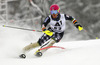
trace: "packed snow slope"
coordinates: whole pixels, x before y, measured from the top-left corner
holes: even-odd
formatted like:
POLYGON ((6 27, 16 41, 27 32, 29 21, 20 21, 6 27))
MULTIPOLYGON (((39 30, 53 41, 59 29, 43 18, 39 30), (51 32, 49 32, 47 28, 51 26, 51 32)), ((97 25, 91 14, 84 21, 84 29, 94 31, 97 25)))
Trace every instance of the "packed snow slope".
POLYGON ((98 40, 91 40, 83 41, 85 40, 78 41, 66 42, 68 41, 64 42, 62 41, 60 42, 55 44, 55 46, 60 46, 66 48, 66 49, 54 48, 49 49, 48 51, 44 53, 42 57, 36 57, 35 58, 34 53, 37 49, 33 49, 33 50, 27 53, 27 57, 26 59, 22 59, 18 57, 21 52, 21 49, 25 46, 31 43, 32 42, 36 42, 41 35, 42 33, 33 32, 29 31, 22 30, 9 28, 3 27, 1 25, 0 30, 0 65, 100 65, 100 42, 99 38, 98 40))

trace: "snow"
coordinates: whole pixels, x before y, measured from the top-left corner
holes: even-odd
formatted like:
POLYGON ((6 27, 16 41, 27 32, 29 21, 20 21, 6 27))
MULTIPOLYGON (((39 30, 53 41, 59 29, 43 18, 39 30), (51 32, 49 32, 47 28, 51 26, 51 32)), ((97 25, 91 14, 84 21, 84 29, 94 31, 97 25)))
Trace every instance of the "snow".
POLYGON ((42 33, 33 32, 29 31, 22 30, 9 28, 3 27, 1 25, 0 30, 0 65, 100 65, 100 42, 99 44, 100 40, 99 39, 95 40, 91 40, 83 41, 85 40, 77 41, 68 41, 64 42, 62 41, 60 42, 55 44, 55 46, 60 46, 66 48, 66 49, 52 48, 48 50, 48 51, 44 53, 42 57, 36 57, 35 58, 34 53, 37 49, 37 48, 27 53, 27 57, 26 59, 22 59, 17 56, 21 53, 21 49, 25 46, 31 43, 32 42, 36 42, 41 35, 42 33))

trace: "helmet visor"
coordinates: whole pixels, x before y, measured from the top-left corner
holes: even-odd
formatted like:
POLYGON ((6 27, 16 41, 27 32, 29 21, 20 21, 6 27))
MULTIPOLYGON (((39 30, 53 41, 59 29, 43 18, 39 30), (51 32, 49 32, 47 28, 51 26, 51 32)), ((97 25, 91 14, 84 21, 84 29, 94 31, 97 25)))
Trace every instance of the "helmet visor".
POLYGON ((59 12, 57 10, 53 10, 52 9, 51 14, 57 14, 59 12))

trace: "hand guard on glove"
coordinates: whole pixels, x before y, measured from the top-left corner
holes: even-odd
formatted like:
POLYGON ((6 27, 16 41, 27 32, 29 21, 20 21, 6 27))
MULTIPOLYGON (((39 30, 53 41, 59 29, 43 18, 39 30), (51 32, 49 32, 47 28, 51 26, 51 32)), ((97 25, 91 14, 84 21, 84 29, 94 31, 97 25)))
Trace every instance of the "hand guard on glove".
POLYGON ((50 36, 54 35, 52 34, 54 33, 48 30, 47 31, 44 25, 42 28, 42 32, 50 36))
POLYGON ((82 31, 83 29, 83 27, 79 26, 78 27, 79 31, 82 31))
POLYGON ((76 26, 76 29, 77 27, 79 31, 82 31, 83 29, 83 27, 79 24, 74 26, 76 26))
POLYGON ((53 34, 53 32, 49 31, 50 30, 44 30, 46 31, 41 31, 50 36, 54 35, 53 34))

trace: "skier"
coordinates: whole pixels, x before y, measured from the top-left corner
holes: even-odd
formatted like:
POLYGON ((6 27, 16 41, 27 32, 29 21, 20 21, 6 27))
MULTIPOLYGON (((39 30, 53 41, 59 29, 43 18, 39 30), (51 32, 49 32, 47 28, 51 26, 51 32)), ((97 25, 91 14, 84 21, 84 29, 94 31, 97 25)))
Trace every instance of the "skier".
MULTIPOLYGON (((83 30, 83 28, 77 21, 74 17, 64 14, 60 14, 60 9, 58 5, 56 4, 54 4, 50 6, 50 14, 52 15, 47 16, 43 23, 42 27, 42 31, 44 34, 39 38, 38 42, 29 44, 29 45, 23 48, 23 54, 20 55, 21 58, 25 58, 27 56, 25 55, 26 51, 27 51, 33 48, 35 48, 39 46, 45 47, 44 46, 46 45, 46 47, 52 46, 54 44, 59 42, 62 38, 63 37, 66 25, 66 22, 64 21, 68 20, 72 21, 72 22, 79 31, 83 30), (43 45, 45 42, 49 40, 50 39, 52 39, 47 46, 46 44, 43 46, 43 45)), ((46 49, 42 51, 38 50, 36 51, 35 55, 38 56, 42 56, 42 53, 48 49, 46 49)))

